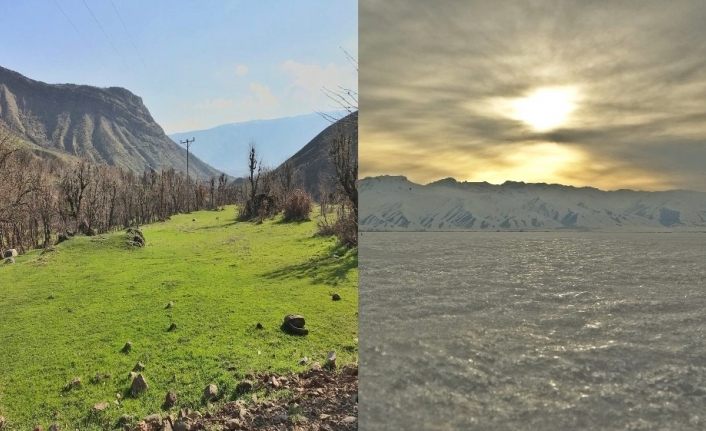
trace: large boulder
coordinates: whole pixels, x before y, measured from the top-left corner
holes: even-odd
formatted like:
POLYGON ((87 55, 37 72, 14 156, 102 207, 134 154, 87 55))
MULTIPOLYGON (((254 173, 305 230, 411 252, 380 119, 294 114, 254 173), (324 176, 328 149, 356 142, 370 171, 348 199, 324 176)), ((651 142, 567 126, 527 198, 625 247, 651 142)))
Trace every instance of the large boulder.
POLYGON ((3 258, 10 258, 17 257, 18 255, 18 253, 16 249, 8 249, 4 251, 2 255, 3 258))
POLYGON ((285 316, 281 327, 283 331, 289 334, 294 335, 298 335, 303 336, 308 334, 308 330, 305 326, 305 321, 304 317, 300 315, 291 314, 285 316))
POLYGON ((140 394, 146 391, 149 387, 143 375, 138 373, 137 375, 132 381, 130 390, 130 394, 134 397, 136 397, 140 394))
POLYGON ((144 235, 139 228, 128 228, 126 231, 126 241, 129 246, 134 247, 144 247, 146 243, 144 235))

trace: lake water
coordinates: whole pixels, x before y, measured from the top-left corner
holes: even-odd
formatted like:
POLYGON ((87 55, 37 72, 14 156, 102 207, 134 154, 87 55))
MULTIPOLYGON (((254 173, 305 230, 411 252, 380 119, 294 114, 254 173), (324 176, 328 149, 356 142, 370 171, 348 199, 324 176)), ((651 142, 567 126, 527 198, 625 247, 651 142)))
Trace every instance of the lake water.
POLYGON ((706 424, 706 233, 641 234, 623 233, 364 233, 360 243, 360 430, 705 430, 706 424))

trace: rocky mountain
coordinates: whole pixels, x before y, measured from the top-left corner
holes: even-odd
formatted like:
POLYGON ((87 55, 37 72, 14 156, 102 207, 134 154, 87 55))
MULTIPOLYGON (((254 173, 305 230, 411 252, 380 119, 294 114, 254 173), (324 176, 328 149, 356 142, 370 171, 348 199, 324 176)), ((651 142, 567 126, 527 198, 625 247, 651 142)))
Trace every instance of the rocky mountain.
POLYGON ((367 231, 404 230, 416 231, 453 230, 510 230, 514 231, 567 229, 586 230, 645 230, 706 229, 706 193, 680 190, 653 192, 627 190, 605 191, 588 187, 580 188, 553 184, 513 182, 495 185, 484 182, 458 182, 451 178, 420 186, 400 176, 382 176, 363 179, 359 185, 360 202, 360 229, 367 231))
MULTIPOLYGON (((327 127, 317 135, 308 143, 291 157, 287 161, 291 162, 302 182, 304 187, 314 198, 318 198, 322 181, 330 185, 334 183, 335 170, 329 156, 329 150, 334 139, 342 133, 348 136, 352 136, 355 143, 354 156, 358 157, 358 112, 356 111, 340 119, 327 127)), ((282 170, 284 163, 275 170, 282 170)))
MULTIPOLYGON (((160 170, 170 168, 184 171, 186 164, 186 151, 169 138, 155 121, 140 98, 126 89, 117 87, 101 88, 84 85, 64 84, 48 84, 30 79, 16 72, 0 67, 0 126, 6 128, 30 145, 50 153, 81 157, 97 163, 105 163, 141 173, 147 169, 160 170)), ((205 178, 221 173, 195 157, 190 157, 190 175, 205 178)))
MULTIPOLYGON (((259 120, 226 124, 207 129, 176 133, 169 135, 176 142, 185 139, 195 137, 197 142, 192 146, 193 154, 212 166, 233 176, 247 176, 247 157, 249 146, 251 142, 255 144, 259 156, 267 166, 276 167, 294 154, 331 123, 319 113, 312 113, 303 115, 263 120, 259 120)), ((334 112, 328 115, 336 116, 341 114, 334 112)))

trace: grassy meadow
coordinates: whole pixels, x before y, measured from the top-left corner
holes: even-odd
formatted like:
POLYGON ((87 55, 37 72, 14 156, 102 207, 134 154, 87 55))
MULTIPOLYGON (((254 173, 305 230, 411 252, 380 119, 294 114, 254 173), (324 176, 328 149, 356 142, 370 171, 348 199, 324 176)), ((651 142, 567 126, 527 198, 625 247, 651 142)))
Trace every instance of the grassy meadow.
POLYGON ((110 429, 124 413, 137 418, 161 411, 167 390, 177 392, 177 407, 204 408, 201 397, 206 384, 217 383, 223 401, 235 398, 234 387, 248 373, 264 371, 287 372, 306 368, 298 363, 302 356, 323 363, 328 351, 335 350, 340 364, 357 361, 357 253, 338 248, 334 239, 315 236, 316 222, 284 223, 278 218, 260 224, 234 222, 235 207, 228 207, 223 211, 205 211, 175 216, 171 220, 142 227, 148 245, 144 248, 127 248, 123 231, 92 237, 77 236, 55 247, 51 252, 34 251, 18 257, 14 265, 0 265, 0 415, 6 419, 5 429, 25 429, 57 423, 63 429, 110 429), (284 334, 279 327, 285 314, 304 314, 310 333, 305 338, 284 334), (136 398, 129 396, 130 372, 138 361, 144 363, 149 390, 136 398), (105 411, 93 412, 91 407, 100 402, 110 403, 105 411), (64 389, 75 377, 82 379, 80 388, 64 389), (127 340, 133 343, 131 353, 120 352, 127 340), (340 293, 342 301, 331 301, 333 292, 340 293), (167 330, 175 322, 176 330, 167 330), (265 328, 255 329, 258 322, 265 328))

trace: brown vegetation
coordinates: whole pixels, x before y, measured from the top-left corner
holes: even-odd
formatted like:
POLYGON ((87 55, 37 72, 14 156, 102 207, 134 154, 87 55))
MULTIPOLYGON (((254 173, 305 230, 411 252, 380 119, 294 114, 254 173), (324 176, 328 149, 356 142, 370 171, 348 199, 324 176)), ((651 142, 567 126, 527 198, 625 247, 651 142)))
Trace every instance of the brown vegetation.
POLYGON ((76 233, 91 235, 106 232, 116 228, 126 228, 165 219, 174 214, 187 211, 189 200, 193 210, 216 208, 235 201, 235 189, 224 175, 207 183, 187 182, 185 176, 173 169, 157 172, 153 170, 139 175, 115 167, 94 164, 84 160, 70 161, 41 159, 28 150, 21 148, 10 132, 0 128, 0 171, 2 175, 0 182, 0 249, 15 248, 23 252, 36 247, 48 247, 55 236, 64 239, 76 233))

